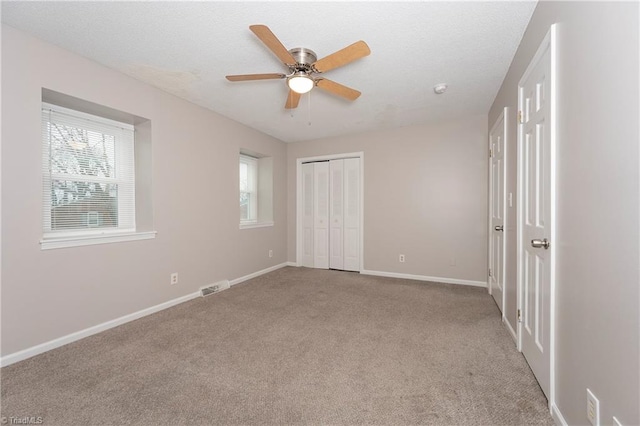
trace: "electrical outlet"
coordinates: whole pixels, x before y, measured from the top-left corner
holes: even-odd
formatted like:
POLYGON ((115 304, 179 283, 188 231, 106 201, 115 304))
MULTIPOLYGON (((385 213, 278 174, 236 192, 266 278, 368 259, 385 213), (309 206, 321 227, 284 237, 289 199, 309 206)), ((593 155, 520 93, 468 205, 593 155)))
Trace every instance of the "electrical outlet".
POLYGON ((591 391, 587 387, 587 417, 590 422, 594 426, 600 426, 599 411, 599 401, 591 391))
POLYGON ((269 258, 272 258, 273 256, 273 250, 269 250, 268 253, 269 258))
POLYGON ((616 426, 622 426, 622 425, 618 419, 614 416, 613 417, 613 425, 616 426))
POLYGON ((172 273, 170 277, 170 284, 173 285, 177 284, 178 282, 178 273, 172 273))
POLYGON ((400 263, 404 263, 405 261, 405 256, 404 254, 400 254, 399 257, 399 261, 400 263))

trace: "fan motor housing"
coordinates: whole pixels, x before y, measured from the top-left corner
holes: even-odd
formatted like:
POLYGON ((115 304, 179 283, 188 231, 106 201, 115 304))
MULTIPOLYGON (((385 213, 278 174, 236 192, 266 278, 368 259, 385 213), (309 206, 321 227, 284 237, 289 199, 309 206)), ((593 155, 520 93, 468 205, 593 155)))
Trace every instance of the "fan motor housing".
POLYGON ((297 64, 309 66, 317 61, 317 55, 312 50, 305 48, 294 48, 289 50, 289 52, 293 56, 297 63, 297 64))

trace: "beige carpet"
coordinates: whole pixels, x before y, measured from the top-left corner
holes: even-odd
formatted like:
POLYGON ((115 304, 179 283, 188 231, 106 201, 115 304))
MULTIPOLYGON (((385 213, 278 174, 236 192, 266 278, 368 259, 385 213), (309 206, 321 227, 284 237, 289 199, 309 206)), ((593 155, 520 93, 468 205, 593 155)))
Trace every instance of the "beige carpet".
POLYGON ((318 424, 552 425, 545 399, 525 361, 500 320, 499 311, 485 289, 365 276, 354 273, 286 267, 206 298, 200 298, 2 369, 2 417, 42 416, 45 425, 103 425, 318 424))

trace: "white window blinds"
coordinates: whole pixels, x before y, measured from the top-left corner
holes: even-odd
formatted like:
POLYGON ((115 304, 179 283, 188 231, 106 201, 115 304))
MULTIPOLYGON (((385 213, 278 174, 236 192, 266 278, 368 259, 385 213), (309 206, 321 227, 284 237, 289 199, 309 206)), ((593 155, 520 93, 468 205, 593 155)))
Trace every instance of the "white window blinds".
POLYGON ((239 169, 240 187, 240 223, 256 223, 258 211, 257 202, 258 198, 257 189, 257 159, 250 156, 240 155, 239 169))
POLYGON ((135 181, 134 158, 134 130, 133 126, 49 104, 43 103, 42 112, 43 180, 43 237, 59 237, 71 235, 96 234, 131 231, 135 231, 135 181))

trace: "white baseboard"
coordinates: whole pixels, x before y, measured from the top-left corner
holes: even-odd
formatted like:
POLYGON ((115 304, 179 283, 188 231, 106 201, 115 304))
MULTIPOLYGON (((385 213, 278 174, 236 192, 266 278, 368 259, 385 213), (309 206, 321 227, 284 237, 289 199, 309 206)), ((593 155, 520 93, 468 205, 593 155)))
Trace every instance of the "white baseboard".
POLYGON ((457 284, 481 287, 487 287, 487 283, 485 282, 450 278, 436 277, 399 273, 367 270, 361 270, 360 273, 366 275, 380 276, 385 277, 407 279, 440 283, 453 284, 457 284))
POLYGON ((506 317, 504 317, 503 320, 503 322, 510 333, 517 347, 517 340, 518 342, 517 335, 517 334, 512 326, 506 317))
MULTIPOLYGON (((192 293, 124 316, 119 318, 102 323, 32 347, 4 356, 0 358, 0 367, 4 367, 40 354, 101 332, 140 318, 160 311, 196 298, 201 296, 201 291, 192 293)), ((282 263, 230 281, 229 282, 231 286, 281 268, 287 266, 287 263, 282 263)))
POLYGON ((293 262, 289 261, 287 263, 286 261, 286 266, 298 267, 298 266, 297 262, 293 262))
POLYGON ((552 403, 551 406, 551 414, 554 421, 556 425, 561 426, 568 426, 568 423, 566 422, 559 409, 555 404, 556 403, 552 403))
POLYGON ((184 302, 191 300, 200 296, 200 292, 198 291, 139 311, 99 324, 35 346, 10 354, 0 358, 0 366, 4 367, 40 354, 90 336, 107 330, 123 324, 163 310, 184 302))
POLYGON ((240 283, 259 276, 276 270, 288 266, 286 261, 283 263, 279 264, 244 276, 230 281, 230 285, 233 286, 240 283))

